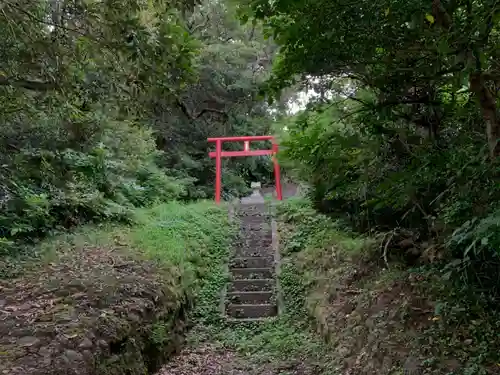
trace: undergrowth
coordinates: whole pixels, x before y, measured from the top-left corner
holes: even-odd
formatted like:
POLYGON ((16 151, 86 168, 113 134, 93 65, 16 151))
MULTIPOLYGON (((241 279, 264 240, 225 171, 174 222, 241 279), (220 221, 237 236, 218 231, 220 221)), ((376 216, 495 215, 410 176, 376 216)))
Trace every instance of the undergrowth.
MULTIPOLYGON (((73 233, 67 233, 44 241, 35 248, 30 248, 11 257, 0 258, 0 277, 11 277, 20 276, 33 265, 57 261, 60 250, 85 246, 116 247, 122 252, 129 253, 135 257, 156 262, 162 269, 168 269, 169 277, 176 278, 180 288, 194 294, 193 298, 206 294, 203 289, 211 286, 210 280, 215 277, 214 271, 226 262, 231 238, 231 229, 227 217, 227 209, 223 206, 219 207, 208 201, 201 201, 197 203, 187 204, 173 202, 157 205, 152 208, 135 210, 133 224, 127 225, 102 224, 82 227, 73 233)), ((205 298, 199 298, 201 303, 210 303, 205 298)))
POLYGON ((329 345, 329 350, 336 358, 332 366, 339 369, 346 364, 357 374, 370 374, 375 373, 396 375, 419 369, 421 374, 486 375, 500 373, 500 320, 485 295, 477 294, 477 289, 466 283, 465 276, 452 277, 437 264, 420 264, 411 268, 394 260, 383 260, 383 247, 374 239, 357 236, 343 228, 342 224, 316 212, 307 200, 301 198, 289 200, 278 207, 281 243, 284 259, 282 282, 287 302, 292 304, 290 314, 307 314, 329 345))
POLYGON ((284 298, 284 314, 261 323, 229 324, 222 317, 219 307, 220 291, 227 280, 227 275, 224 267, 213 268, 209 283, 200 296, 199 308, 195 309, 199 323, 191 332, 188 338, 191 345, 195 346, 205 342, 210 342, 218 347, 236 351, 244 358, 248 359, 252 366, 270 365, 282 375, 293 374, 293 369, 299 366, 319 374, 335 374, 331 371, 330 364, 332 359, 327 350, 327 346, 320 336, 316 334, 305 309, 305 296, 306 286, 303 281, 298 275, 293 264, 285 262, 282 266, 280 277, 280 285, 284 298))
MULTIPOLYGON (((116 344, 120 347, 118 356, 95 350, 95 366, 106 368, 105 374, 132 373, 144 373, 145 366, 151 374, 173 353, 180 350, 186 329, 190 322, 212 306, 215 302, 206 297, 218 276, 217 271, 227 260, 232 228, 229 224, 226 207, 207 202, 187 204, 173 202, 135 212, 135 224, 128 226, 105 225, 82 228, 76 233, 59 236, 43 242, 37 249, 25 253, 30 255, 16 260, 17 267, 11 267, 9 273, 16 278, 0 280, 1 300, 8 310, 17 311, 20 307, 28 312, 22 317, 28 317, 13 329, 16 316, 5 314, 7 324, 0 326, 0 335, 15 340, 36 335, 35 350, 44 345, 63 347, 57 353, 64 354, 68 344, 55 340, 49 328, 46 335, 39 334, 40 322, 47 327, 57 327, 57 332, 73 335, 75 342, 86 340, 86 347, 93 347, 97 336, 111 348, 116 344)), ((23 357, 21 352, 4 340, 1 348, 3 370, 16 367, 23 357)), ((37 369, 41 366, 36 355, 30 366, 37 369)), ((77 345, 76 350, 84 349, 77 345)))
MULTIPOLYGON (((135 248, 141 249, 148 258, 152 258, 180 269, 183 283, 186 288, 193 288, 200 291, 200 297, 206 293, 200 290, 206 285, 210 285, 216 269, 226 262, 231 238, 231 227, 228 222, 226 207, 215 206, 212 202, 203 201, 193 204, 169 203, 138 212, 138 218, 140 225, 133 227, 128 236, 135 248)), ((201 303, 206 302, 204 298, 199 298, 201 303)))

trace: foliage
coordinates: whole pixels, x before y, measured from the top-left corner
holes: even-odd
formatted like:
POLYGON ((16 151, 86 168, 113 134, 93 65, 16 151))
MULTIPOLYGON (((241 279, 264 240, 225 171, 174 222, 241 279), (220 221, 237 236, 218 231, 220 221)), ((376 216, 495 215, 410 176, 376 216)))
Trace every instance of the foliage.
POLYGON ((285 202, 278 207, 280 236, 285 253, 283 270, 286 280, 295 280, 292 284, 298 292, 287 296, 287 302, 292 301, 292 311, 302 314, 304 310, 313 317, 317 330, 331 344, 330 353, 337 361, 332 362, 332 367, 347 365, 350 371, 361 374, 400 374, 415 371, 415 367, 425 374, 479 374, 496 373, 498 358, 498 342, 496 338, 499 324, 498 314, 491 306, 486 293, 479 298, 470 295, 470 287, 465 279, 460 286, 449 280, 442 279, 438 265, 425 265, 408 269, 394 262, 389 263, 390 270, 380 259, 374 239, 356 237, 314 210, 312 202, 302 198, 285 202), (296 233, 300 233, 301 247, 295 251, 296 233), (358 364, 354 358, 363 358, 358 364))
POLYGON ((473 135, 447 133, 446 142, 437 147, 434 143, 426 141, 408 131, 400 130, 394 136, 380 135, 367 131, 368 121, 359 117, 364 115, 357 112, 362 105, 356 103, 345 110, 345 103, 340 99, 328 108, 305 113, 292 125, 288 123, 285 158, 298 167, 300 176, 312 185, 311 196, 321 210, 345 219, 357 230, 380 231, 384 232, 396 230, 405 233, 404 238, 391 236, 393 252, 397 249, 399 241, 410 241, 408 246, 400 248, 401 253, 411 264, 417 256, 424 260, 452 259, 453 271, 471 273, 475 276, 468 278, 470 284, 489 288, 492 295, 498 296, 499 287, 495 281, 498 262, 498 202, 500 195, 497 182, 498 166, 489 161, 485 149, 473 135), (351 115, 346 118, 344 110, 351 115))
MULTIPOLYGON (((130 220, 131 209, 164 201, 210 197, 213 193, 214 163, 208 157, 207 137, 221 135, 259 134, 268 132, 268 106, 258 103, 256 84, 267 76, 274 48, 272 42, 264 40, 260 27, 242 27, 234 16, 234 6, 221 2, 127 0, 123 1, 8 1, 0 7, 0 30, 5 37, 0 68, 0 233, 3 249, 10 247, 11 241, 33 239, 53 231, 90 221, 130 220)), ((267 181, 271 176, 270 159, 224 161, 224 197, 229 198, 243 194, 252 179, 267 181)))
POLYGON ((473 273, 468 282, 481 289, 487 288, 497 299, 499 286, 497 281, 499 258, 498 226, 500 131, 497 103, 498 66, 496 56, 500 42, 499 5, 494 1, 421 1, 406 3, 391 1, 357 1, 355 6, 348 2, 251 0, 243 2, 251 16, 260 19, 281 48, 266 89, 272 99, 280 90, 304 79, 324 93, 301 114, 279 120, 289 131, 283 131, 284 157, 311 186, 311 197, 321 211, 346 218, 356 230, 387 232, 392 254, 399 252, 411 266, 417 261, 448 259, 454 271, 473 273))
POLYGON ((482 115, 484 120, 490 156, 496 159, 500 152, 497 140, 500 134, 495 102, 498 67, 496 55, 499 41, 499 6, 494 0, 472 1, 457 1, 423 0, 404 4, 395 0, 381 0, 377 1, 359 0, 354 8, 347 0, 333 3, 328 1, 248 0, 253 16, 264 20, 281 48, 280 56, 276 61, 269 85, 272 92, 292 84, 297 76, 306 74, 321 77, 327 90, 333 88, 332 82, 340 77, 348 77, 363 88, 369 88, 375 95, 375 100, 371 102, 362 101, 384 117, 387 122, 405 122, 428 129, 431 134, 437 135, 441 128, 440 124, 453 114, 450 108, 475 99, 477 104, 470 103, 475 110, 472 116, 482 115))
MULTIPOLYGON (((207 157, 207 138, 217 136, 262 135, 268 134, 270 121, 269 106, 258 98, 258 85, 268 77, 275 48, 273 41, 264 39, 260 25, 241 25, 236 16, 236 8, 229 2, 205 1, 186 18, 186 26, 190 33, 200 44, 199 52, 192 62, 198 74, 193 83, 186 85, 179 95, 180 106, 173 108, 161 98, 154 102, 154 127, 160 148, 166 152, 160 162, 172 167, 176 176, 192 176, 196 179, 188 189, 189 198, 204 198, 213 195, 213 184, 215 177, 214 160, 207 157)), ((230 198, 245 193, 250 181, 256 180, 266 183, 272 178, 272 162, 266 157, 223 160, 223 197, 230 198)), ((242 149, 242 145, 229 143, 223 146, 228 150, 242 149)))
POLYGON ((0 234, 8 238, 30 238, 60 227, 66 227, 91 220, 128 219, 130 208, 179 197, 182 192, 182 184, 167 176, 154 165, 158 155, 150 130, 140 122, 145 109, 141 102, 153 92, 158 95, 169 92, 189 77, 189 67, 195 48, 192 39, 184 35, 179 15, 172 4, 161 2, 144 3, 132 0, 124 2, 82 2, 8 1, 2 5, 0 28, 7 38, 0 68, 1 121, 0 136, 0 234), (164 87, 161 76, 171 76, 172 87, 164 87))

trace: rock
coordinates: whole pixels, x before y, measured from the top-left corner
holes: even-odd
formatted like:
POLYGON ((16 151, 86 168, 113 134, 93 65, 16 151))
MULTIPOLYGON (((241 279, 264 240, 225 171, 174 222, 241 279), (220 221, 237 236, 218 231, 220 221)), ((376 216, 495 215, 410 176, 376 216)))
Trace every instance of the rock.
POLYGON ((77 300, 82 299, 87 297, 87 294, 84 292, 80 292, 73 294, 71 297, 72 299, 77 300))
POLYGON ((66 350, 63 357, 65 362, 70 363, 79 362, 83 361, 83 355, 76 351, 72 350, 66 350))
POLYGON ((62 314, 58 314, 56 320, 57 318, 58 323, 69 323, 73 321, 73 317, 68 313, 60 313, 62 314))
POLYGON ((420 361, 416 358, 411 356, 406 359, 404 364, 403 367, 406 375, 407 374, 412 375, 416 375, 420 373, 420 361))
POLYGON ((38 327, 36 330, 36 335, 39 336, 53 336, 55 333, 55 327, 51 326, 41 326, 43 327, 38 327))
POLYGON ((107 349, 108 347, 108 343, 104 340, 99 340, 97 343, 99 347, 103 349, 107 349))
POLYGON ((44 356, 50 356, 52 353, 52 349, 50 347, 46 346, 42 346, 39 350, 38 353, 39 355, 44 356))
POLYGON ((141 320, 140 316, 137 316, 139 315, 133 313, 129 313, 128 316, 129 320, 136 323, 140 322, 141 320))
POLYGON ((84 350, 82 354, 85 361, 90 363, 91 362, 92 362, 94 358, 93 353, 89 350, 84 350))
POLYGON ((340 357, 341 358, 345 359, 346 358, 350 355, 351 351, 348 347, 340 345, 337 349, 337 352, 340 357))
POLYGON ((52 364, 52 349, 49 347, 48 346, 44 346, 39 349, 38 354, 43 357, 42 363, 46 366, 48 366, 52 364))
POLYGON ((23 303, 25 304, 19 305, 16 309, 16 310, 21 311, 26 311, 28 310, 33 306, 29 303, 23 303))
POLYGON ((32 336, 24 336, 17 340, 17 344, 22 347, 30 347, 38 345, 40 342, 41 341, 37 338, 32 336))
POLYGON ((63 346, 68 346, 70 344, 69 339, 64 335, 62 334, 58 334, 56 338, 59 343, 63 346))
POLYGON ((78 347, 81 349, 91 349, 93 346, 93 342, 88 338, 84 338, 81 342, 78 347))

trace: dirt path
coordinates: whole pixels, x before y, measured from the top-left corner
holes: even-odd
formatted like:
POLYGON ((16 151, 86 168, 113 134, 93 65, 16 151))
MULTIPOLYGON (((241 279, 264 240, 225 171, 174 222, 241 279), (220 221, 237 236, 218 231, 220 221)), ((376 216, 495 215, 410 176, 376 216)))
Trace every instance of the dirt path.
POLYGON ((290 358, 289 362, 277 362, 262 364, 258 364, 250 358, 244 358, 234 352, 227 349, 218 348, 214 345, 206 344, 208 345, 193 349, 187 349, 182 352, 164 367, 157 375, 314 375, 319 374, 314 367, 308 366, 303 360, 290 358))
POLYGON ((188 348, 166 365, 158 375, 277 375, 281 372, 275 372, 268 368, 253 365, 248 359, 243 359, 235 353, 226 349, 221 349, 213 345, 208 344, 197 348, 188 348))
MULTIPOLYGON (((296 195, 297 195, 299 187, 295 184, 291 183, 284 183, 282 186, 282 194, 284 199, 292 197, 296 195)), ((272 186, 270 187, 266 187, 262 189, 262 195, 267 196, 275 196, 275 188, 276 187, 272 186)))

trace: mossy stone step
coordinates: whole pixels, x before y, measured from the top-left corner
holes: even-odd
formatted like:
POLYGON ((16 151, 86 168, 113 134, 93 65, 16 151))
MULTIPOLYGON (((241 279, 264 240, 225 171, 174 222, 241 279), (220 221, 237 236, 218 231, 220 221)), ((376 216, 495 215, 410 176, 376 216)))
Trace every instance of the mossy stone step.
POLYGON ((239 280, 235 280, 230 283, 228 290, 228 292, 247 291, 272 291, 274 286, 274 279, 241 279, 239 280))
POLYGON ((266 256, 262 257, 258 256, 259 257, 239 257, 233 258, 230 262, 230 268, 268 268, 274 266, 274 257, 270 256, 266 256))
POLYGON ((230 270, 233 280, 246 279, 269 279, 273 278, 273 273, 274 273, 272 268, 233 268, 230 270))
POLYGON ((277 315, 277 306, 274 304, 230 304, 227 308, 227 315, 234 318, 261 318, 275 316, 277 315))
POLYGON ((268 255, 268 254, 272 251, 268 249, 264 249, 260 248, 262 249, 236 249, 234 253, 235 257, 264 257, 268 255))
POLYGON ((243 292, 232 292, 227 294, 227 301, 231 304, 270 304, 273 300, 273 292, 269 291, 260 291, 254 292, 256 291, 243 292))

